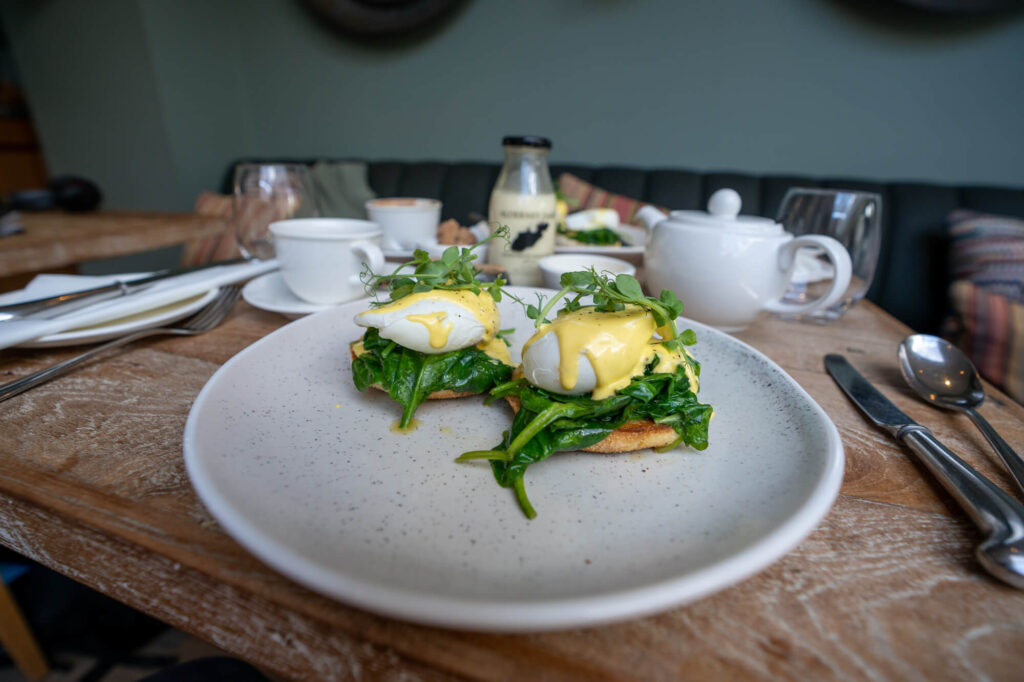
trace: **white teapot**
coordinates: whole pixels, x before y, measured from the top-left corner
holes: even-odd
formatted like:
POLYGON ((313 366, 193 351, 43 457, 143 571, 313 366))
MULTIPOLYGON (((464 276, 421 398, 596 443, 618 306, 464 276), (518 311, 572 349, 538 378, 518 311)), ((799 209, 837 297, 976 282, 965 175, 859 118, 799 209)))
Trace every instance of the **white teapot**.
POLYGON ((648 289, 656 296, 664 289, 672 290, 684 304, 684 316, 726 331, 744 330, 763 311, 779 313, 805 313, 832 305, 841 298, 850 283, 851 261, 847 249, 830 237, 815 235, 793 236, 772 219, 739 215, 742 199, 733 189, 720 189, 709 198, 708 211, 672 211, 668 217, 653 207, 645 207, 636 214, 652 230, 646 248, 644 265, 648 289), (806 303, 789 303, 781 301, 794 274, 797 250, 810 246, 827 256, 834 274, 831 285, 822 297, 806 303))

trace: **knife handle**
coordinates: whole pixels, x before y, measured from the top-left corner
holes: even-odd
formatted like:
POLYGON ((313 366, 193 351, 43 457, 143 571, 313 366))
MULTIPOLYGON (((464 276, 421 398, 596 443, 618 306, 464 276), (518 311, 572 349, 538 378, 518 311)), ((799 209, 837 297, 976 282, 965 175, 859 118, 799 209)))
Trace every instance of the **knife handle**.
POLYGON ((125 295, 127 290, 124 282, 118 281, 111 284, 61 295, 0 306, 0 321, 23 319, 48 319, 58 315, 74 311, 93 304, 125 295))
POLYGON ((901 428, 896 437, 903 442, 913 451, 988 537, 978 548, 977 557, 989 572, 1010 585, 1024 589, 1024 507, 948 449, 926 428, 919 425, 912 425, 901 428))

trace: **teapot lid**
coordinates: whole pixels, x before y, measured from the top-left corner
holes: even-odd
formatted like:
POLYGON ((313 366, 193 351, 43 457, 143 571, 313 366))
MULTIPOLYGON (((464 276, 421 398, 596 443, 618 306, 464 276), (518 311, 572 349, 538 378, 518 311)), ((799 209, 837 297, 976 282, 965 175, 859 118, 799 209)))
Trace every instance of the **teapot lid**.
POLYGON ((680 210, 672 211, 670 216, 673 221, 684 222, 696 227, 708 227, 720 230, 725 229, 752 234, 765 235, 781 234, 783 230, 782 226, 769 218, 739 214, 742 203, 739 193, 732 189, 722 188, 713 193, 709 199, 707 212, 692 210, 680 210))

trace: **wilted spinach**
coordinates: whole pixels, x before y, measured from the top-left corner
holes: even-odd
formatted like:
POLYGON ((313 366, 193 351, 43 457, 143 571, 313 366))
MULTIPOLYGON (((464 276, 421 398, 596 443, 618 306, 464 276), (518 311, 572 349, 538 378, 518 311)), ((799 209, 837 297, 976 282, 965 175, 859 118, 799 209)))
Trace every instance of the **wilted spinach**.
POLYGON ((559 223, 557 233, 567 238, 582 244, 601 246, 630 246, 619 233, 607 227, 601 227, 592 229, 578 230, 571 230, 562 223, 559 223))
MULTIPOLYGON (((503 441, 491 450, 465 452, 456 461, 489 459, 494 475, 500 485, 514 490, 519 504, 528 518, 536 518, 536 513, 525 492, 524 473, 529 466, 559 451, 582 449, 599 442, 628 421, 643 419, 670 426, 677 432, 677 439, 658 451, 673 449, 682 442, 700 451, 707 447, 709 422, 713 411, 712 406, 700 403, 692 391, 685 368, 679 365, 673 374, 651 372, 653 364, 645 375, 634 379, 630 385, 605 400, 594 400, 589 397, 556 394, 533 386, 522 378, 494 387, 487 402, 508 396, 518 396, 521 405, 513 420, 511 429, 503 434, 503 441)), ((690 358, 692 369, 699 375, 699 364, 690 358)))
POLYGON ((440 354, 426 354, 405 347, 381 337, 377 329, 369 328, 362 339, 365 352, 352 361, 353 379, 357 390, 361 391, 378 382, 404 408, 399 426, 403 429, 409 425, 417 408, 430 393, 446 389, 459 393, 484 393, 509 379, 514 369, 474 347, 440 354))

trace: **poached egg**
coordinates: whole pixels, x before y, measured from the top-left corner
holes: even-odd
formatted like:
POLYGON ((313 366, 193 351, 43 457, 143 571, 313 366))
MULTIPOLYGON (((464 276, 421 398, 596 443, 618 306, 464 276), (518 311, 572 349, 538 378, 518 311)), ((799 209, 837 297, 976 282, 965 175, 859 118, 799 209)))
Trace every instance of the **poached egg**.
POLYGON ((643 374, 645 367, 657 356, 659 361, 653 370, 657 373, 674 373, 680 364, 684 367, 690 382, 690 391, 697 393, 699 382, 688 359, 690 354, 684 348, 670 349, 665 347, 652 314, 640 306, 628 305, 624 310, 612 312, 598 312, 591 306, 558 315, 552 322, 543 325, 523 347, 522 374, 533 385, 552 392, 567 395, 591 394, 592 399, 602 400, 629 385, 633 377, 643 374))
POLYGON ((581 231, 590 230, 604 227, 612 229, 619 227, 620 223, 620 217, 616 209, 602 208, 579 211, 565 216, 565 224, 570 230, 581 231))
POLYGON ((496 303, 488 292, 482 291, 478 294, 468 290, 451 290, 435 289, 430 291, 410 294, 386 305, 358 313, 353 320, 358 326, 378 328, 380 337, 391 340, 404 347, 427 354, 441 354, 474 346, 505 364, 512 364, 509 352, 504 342, 496 336, 499 329, 500 317, 496 303))

